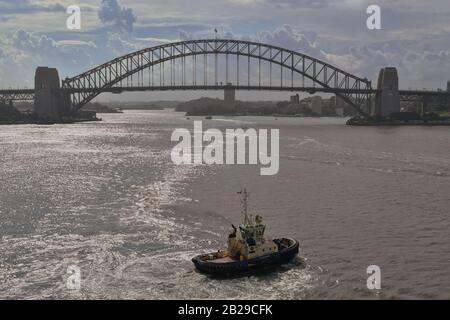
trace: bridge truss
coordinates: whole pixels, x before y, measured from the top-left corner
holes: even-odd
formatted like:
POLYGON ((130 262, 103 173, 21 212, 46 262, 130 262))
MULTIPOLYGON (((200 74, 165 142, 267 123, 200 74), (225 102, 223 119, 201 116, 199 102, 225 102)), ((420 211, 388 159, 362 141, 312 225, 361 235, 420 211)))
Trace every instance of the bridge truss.
POLYGON ((31 89, 7 89, 5 90, 0 90, 0 101, 4 103, 6 103, 12 101, 34 101, 35 93, 34 95, 35 90, 31 89))
POLYGON ((370 81, 353 75, 320 60, 291 50, 260 43, 236 40, 215 40, 192 40, 166 44, 141 50, 119 57, 74 77, 63 80, 63 90, 70 91, 73 110, 78 110, 102 92, 109 92, 131 90, 199 90, 218 90, 228 84, 240 90, 260 90, 303 91, 314 92, 319 91, 333 93, 356 109, 362 116, 370 115, 370 102, 373 92, 370 81))

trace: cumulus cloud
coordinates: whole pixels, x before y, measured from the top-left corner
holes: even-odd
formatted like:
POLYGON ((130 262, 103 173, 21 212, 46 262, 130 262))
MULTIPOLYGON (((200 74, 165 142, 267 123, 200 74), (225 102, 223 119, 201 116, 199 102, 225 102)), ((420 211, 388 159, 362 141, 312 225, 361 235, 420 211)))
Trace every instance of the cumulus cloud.
POLYGON ((329 5, 331 1, 329 0, 267 0, 271 3, 278 7, 288 6, 289 7, 293 7, 312 8, 323 8, 329 6, 329 5))
POLYGON ((301 32, 294 30, 290 25, 285 25, 278 28, 271 32, 263 32, 259 34, 258 40, 264 43, 275 45, 281 47, 299 52, 308 55, 312 56, 319 59, 326 60, 327 56, 320 47, 316 40, 318 36, 312 31, 301 32))
POLYGON ((9 0, 0 0, 0 16, 4 15, 17 14, 26 14, 44 12, 65 12, 65 7, 60 3, 47 3, 42 1, 38 2, 27 0, 17 0, 13 1, 9 0))
MULTIPOLYGON (((73 76, 99 64, 126 53, 163 42, 214 37, 214 28, 219 28, 219 38, 226 38, 259 41, 298 51, 328 62, 354 74, 376 81, 379 69, 388 66, 399 67, 401 87, 443 87, 450 74, 450 38, 448 22, 450 7, 447 0, 433 0, 434 9, 419 0, 401 0, 393 1, 381 0, 384 29, 376 32, 366 30, 365 25, 366 12, 364 7, 370 0, 270 0, 226 1, 211 5, 211 1, 201 0, 189 3, 179 0, 168 3, 163 0, 152 0, 152 10, 144 10, 150 6, 145 1, 127 2, 128 7, 133 2, 133 9, 125 7, 116 0, 81 0, 79 4, 97 12, 83 11, 83 19, 88 19, 90 28, 79 33, 74 32, 47 30, 51 33, 30 32, 36 28, 32 21, 35 17, 44 31, 48 13, 64 9, 60 3, 66 4, 66 0, 0 0, 0 26, 9 28, 0 37, 0 73, 12 76, 0 77, 0 86, 22 84, 22 79, 28 79, 28 84, 32 83, 34 68, 39 65, 58 67, 63 75, 73 76), (133 10, 140 13, 139 26, 133 10), (28 25, 23 25, 23 21, 30 21, 28 25), (41 11, 46 13, 29 15, 41 11), (165 12, 159 15, 154 12, 165 12)), ((61 20, 63 26, 65 12, 61 20)), ((52 13, 52 19, 58 14, 52 13)))
POLYGON ((133 12, 130 8, 121 7, 117 1, 118 0, 102 0, 100 8, 98 14, 98 16, 102 22, 111 25, 120 30, 129 32, 133 31, 133 27, 137 19, 133 12))
POLYGON ((18 30, 12 34, 0 37, 0 74, 8 74, 8 77, 0 77, 0 87, 5 87, 14 86, 21 87, 26 86, 33 87, 34 72, 37 66, 43 66, 56 67, 59 71, 61 78, 68 76, 74 76, 97 65, 121 55, 138 49, 139 45, 135 43, 131 43, 125 36, 114 33, 109 33, 96 37, 94 41, 67 40, 57 41, 46 35, 22 30, 18 30))
MULTIPOLYGON (((0 46, 4 54, 0 58, 0 67, 2 74, 8 74, 7 79, 1 77, 0 82, 0 86, 9 86, 7 85, 21 86, 25 85, 31 87, 33 86, 34 69, 38 66, 57 66, 66 71, 77 69, 80 60, 89 63, 89 56, 85 49, 81 49, 76 46, 68 46, 57 42, 48 36, 22 30, 19 30, 9 36, 0 38, 0 46)), ((89 44, 92 51, 94 44, 89 44)))
MULTIPOLYGON (((321 59, 356 75, 370 79, 375 83, 380 68, 388 66, 396 66, 400 74, 400 85, 404 88, 412 87, 417 88, 443 88, 446 80, 450 77, 450 50, 440 49, 435 51, 429 46, 419 47, 412 42, 400 41, 393 43, 388 41, 352 46, 344 53, 337 53, 324 48, 315 32, 298 31, 289 26, 285 25, 272 30, 252 36, 242 36, 230 32, 224 33, 221 37, 263 42, 294 50, 321 59)), ((110 32, 100 35, 89 41, 73 40, 63 40, 57 41, 49 36, 37 33, 19 30, 10 35, 0 37, 0 69, 2 74, 8 74, 8 77, 0 77, 0 87, 7 87, 11 85, 21 86, 25 85, 32 87, 34 70, 39 65, 57 67, 60 71, 61 76, 73 76, 118 56, 146 47, 152 46, 160 43, 157 38, 141 39, 128 34, 110 32)), ((198 34, 181 31, 177 38, 184 40, 199 38, 198 34)))
POLYGON ((300 31, 287 24, 272 31, 260 33, 254 40, 279 46, 312 56, 361 77, 365 77, 372 80, 375 85, 380 69, 389 66, 394 66, 398 68, 400 76, 400 84, 402 88, 424 88, 433 89, 445 87, 445 82, 450 76, 450 49, 450 37, 437 36, 434 40, 432 36, 421 37, 417 36, 417 40, 389 40, 358 44, 351 46, 346 50, 333 51, 330 45, 324 46, 321 42, 320 37, 313 31, 300 31))
POLYGON ((393 66, 398 69, 400 78, 400 87, 405 88, 434 89, 441 88, 445 88, 445 82, 450 76, 450 50, 438 50, 434 51, 431 47, 419 49, 409 43, 400 41, 394 45, 389 42, 381 42, 374 44, 356 46, 349 48, 349 53, 342 55, 328 54, 328 59, 335 65, 339 66, 349 72, 372 79, 375 84, 380 69, 387 66, 393 66))
POLYGON ((184 41, 193 39, 192 35, 189 33, 185 31, 181 31, 179 34, 179 36, 180 40, 184 40, 184 41))

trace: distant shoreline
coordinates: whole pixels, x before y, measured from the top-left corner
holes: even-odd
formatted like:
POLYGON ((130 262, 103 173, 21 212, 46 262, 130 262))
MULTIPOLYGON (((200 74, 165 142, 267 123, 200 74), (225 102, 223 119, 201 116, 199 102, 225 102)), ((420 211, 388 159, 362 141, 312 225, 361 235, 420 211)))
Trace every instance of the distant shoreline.
POLYGON ((85 122, 99 122, 103 120, 101 118, 97 118, 95 119, 78 119, 64 120, 58 121, 36 120, 26 120, 6 121, 4 122, 0 120, 0 126, 17 125, 48 125, 67 124, 71 124, 85 122))
MULTIPOLYGON (((348 117, 343 117, 335 115, 335 116, 331 115, 321 116, 301 115, 297 115, 275 114, 238 114, 240 113, 234 114, 225 114, 227 113, 221 114, 188 114, 184 112, 186 117, 215 117, 213 116, 220 117, 244 117, 248 116, 259 117, 265 117, 286 118, 336 118, 341 119, 350 118, 348 117)), ((183 111, 177 111, 175 112, 183 113, 183 111)))

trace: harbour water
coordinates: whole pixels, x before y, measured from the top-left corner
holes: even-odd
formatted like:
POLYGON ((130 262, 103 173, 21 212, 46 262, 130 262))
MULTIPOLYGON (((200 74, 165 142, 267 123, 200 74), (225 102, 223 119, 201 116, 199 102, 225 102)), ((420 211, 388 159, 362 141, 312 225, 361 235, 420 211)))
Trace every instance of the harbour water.
POLYGON ((103 114, 103 122, 48 126, 30 125, 0 126, 0 299, 53 299, 215 299, 357 299, 450 298, 450 135, 447 127, 347 127, 343 118, 295 118, 245 117, 204 120, 203 128, 280 128, 280 170, 277 176, 260 176, 260 166, 209 166, 205 165, 177 166, 171 162, 171 134, 176 127, 192 130, 195 117, 188 119, 182 114, 166 111, 127 111, 123 114, 103 114), (190 259, 196 254, 224 247, 231 223, 241 222, 239 196, 235 193, 245 186, 250 192, 250 210, 263 216, 268 226, 268 236, 291 236, 300 241, 299 259, 271 274, 226 280, 212 279, 196 272, 190 259), (367 290, 366 268, 377 264, 381 269, 382 290, 367 290), (67 289, 67 267, 77 265, 81 272, 81 289, 77 291, 67 289))

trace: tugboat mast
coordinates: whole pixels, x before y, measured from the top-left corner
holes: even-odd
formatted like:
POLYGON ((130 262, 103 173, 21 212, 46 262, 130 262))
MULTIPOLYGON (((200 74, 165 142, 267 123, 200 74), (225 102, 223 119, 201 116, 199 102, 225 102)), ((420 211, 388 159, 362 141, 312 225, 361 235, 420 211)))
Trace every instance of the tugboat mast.
POLYGON ((238 193, 243 194, 243 198, 242 198, 241 202, 243 206, 242 212, 244 215, 244 224, 247 225, 251 224, 251 222, 248 216, 248 198, 249 194, 246 189, 245 187, 244 190, 238 193))

